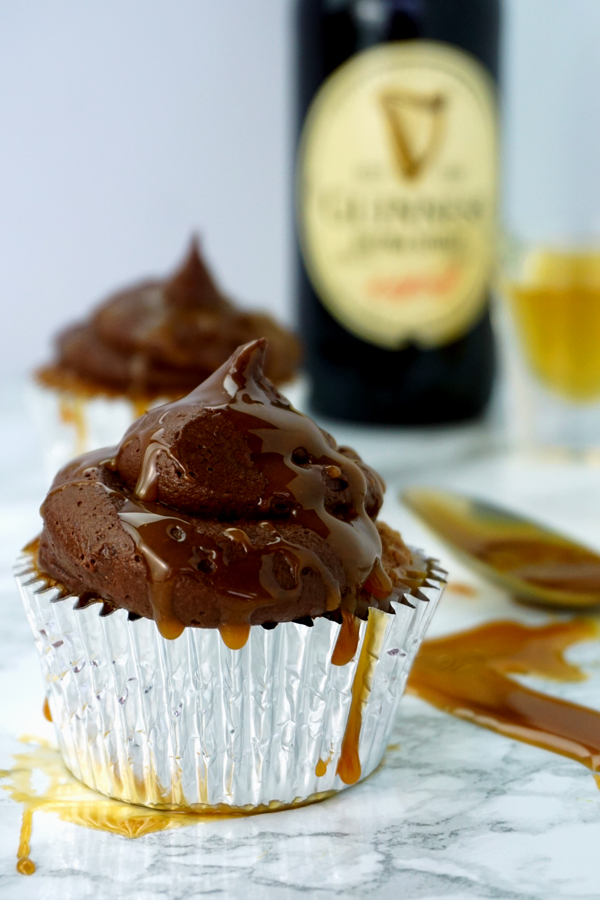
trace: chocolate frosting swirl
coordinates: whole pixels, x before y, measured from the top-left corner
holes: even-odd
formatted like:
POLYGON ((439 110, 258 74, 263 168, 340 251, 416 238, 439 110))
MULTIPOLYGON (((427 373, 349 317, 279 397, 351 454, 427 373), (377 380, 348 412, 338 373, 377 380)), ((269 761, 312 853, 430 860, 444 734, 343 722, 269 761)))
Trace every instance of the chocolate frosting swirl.
POLYGON ((135 614, 154 618, 164 637, 176 637, 186 625, 221 628, 273 623, 346 611, 363 616, 370 605, 388 609, 394 581, 401 575, 398 568, 410 560, 398 535, 374 523, 383 499, 384 484, 376 473, 290 404, 263 373, 266 340, 260 339, 239 347, 228 362, 185 398, 147 412, 129 428, 119 446, 80 457, 60 471, 42 508, 44 525, 38 558, 42 569, 80 595, 100 597, 135 614), (385 555, 388 574, 381 562, 385 555))
POLYGON ((191 390, 220 366, 240 344, 264 335, 270 341, 265 370, 272 380, 279 384, 292 378, 299 361, 299 346, 295 338, 268 315, 238 310, 216 285, 200 254, 198 243, 194 237, 186 258, 179 269, 168 279, 145 281, 115 294, 103 303, 88 320, 70 327, 59 335, 56 342, 58 354, 57 363, 40 371, 42 380, 52 383, 70 378, 78 378, 101 389, 124 392, 134 396, 179 396, 191 390))

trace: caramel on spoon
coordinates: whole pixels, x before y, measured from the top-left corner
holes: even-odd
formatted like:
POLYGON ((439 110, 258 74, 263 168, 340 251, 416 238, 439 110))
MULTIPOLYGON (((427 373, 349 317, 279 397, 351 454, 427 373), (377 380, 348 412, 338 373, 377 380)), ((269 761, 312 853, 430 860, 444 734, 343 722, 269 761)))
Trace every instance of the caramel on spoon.
POLYGON ((411 488, 401 497, 411 511, 468 566, 483 576, 496 582, 520 599, 536 604, 577 608, 589 608, 600 604, 600 555, 564 536, 490 503, 458 494, 426 488, 411 488))

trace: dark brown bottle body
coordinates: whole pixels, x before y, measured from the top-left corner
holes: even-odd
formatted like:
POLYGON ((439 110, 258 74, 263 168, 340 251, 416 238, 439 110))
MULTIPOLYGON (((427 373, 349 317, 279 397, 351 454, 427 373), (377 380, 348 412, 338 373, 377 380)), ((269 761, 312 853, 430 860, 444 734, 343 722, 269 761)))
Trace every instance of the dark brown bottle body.
MULTIPOLYGON (((444 423, 475 418, 483 412, 491 395, 495 371, 495 353, 489 306, 489 277, 483 287, 477 312, 457 336, 430 343, 409 339, 396 348, 383 346, 351 326, 328 305, 308 264, 303 249, 298 251, 299 271, 298 287, 300 323, 305 346, 305 360, 312 386, 311 400, 314 411, 327 416, 363 422, 406 424, 444 423)), ((305 126, 305 120, 323 86, 339 67, 374 47, 407 42, 435 42, 462 51, 497 84, 501 0, 298 0, 296 13, 299 122, 299 141, 305 126)))

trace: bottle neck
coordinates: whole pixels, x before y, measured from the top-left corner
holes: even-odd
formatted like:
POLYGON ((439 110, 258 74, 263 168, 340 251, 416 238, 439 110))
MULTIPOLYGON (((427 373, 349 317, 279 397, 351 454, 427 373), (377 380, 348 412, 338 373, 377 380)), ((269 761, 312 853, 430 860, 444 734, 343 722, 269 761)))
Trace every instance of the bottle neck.
POLYGON ((499 36, 501 25, 501 0, 300 0, 298 8, 300 30, 304 44, 300 58, 306 66, 307 55, 318 55, 319 78, 323 79, 354 54, 376 44, 385 42, 420 39, 444 42, 462 49, 476 58, 497 78, 499 36))

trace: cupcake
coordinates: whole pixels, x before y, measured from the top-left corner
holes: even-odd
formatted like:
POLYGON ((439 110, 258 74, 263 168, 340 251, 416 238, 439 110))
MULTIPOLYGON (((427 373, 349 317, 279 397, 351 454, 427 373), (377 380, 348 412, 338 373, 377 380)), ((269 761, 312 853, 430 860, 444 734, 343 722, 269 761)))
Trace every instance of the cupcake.
POLYGON ((385 491, 381 478, 358 457, 294 408, 266 376, 266 341, 262 338, 238 348, 229 360, 185 398, 148 411, 129 428, 118 446, 83 454, 60 470, 42 506, 43 532, 24 553, 17 577, 40 656, 50 710, 65 763, 75 776, 99 792, 130 802, 171 809, 262 811, 321 799, 366 777, 381 761, 409 669, 442 590, 443 575, 435 562, 406 547, 398 533, 377 519, 385 491))
POLYGON ((34 411, 47 453, 50 474, 78 453, 117 442, 130 423, 148 408, 185 395, 222 365, 239 345, 263 336, 268 338, 269 347, 265 364, 267 376, 278 386, 293 379, 299 362, 299 345, 295 337, 266 314, 239 310, 217 287, 202 258, 195 238, 181 267, 170 277, 142 282, 108 297, 87 319, 64 330, 56 339, 56 360, 35 372, 33 391, 34 411))

